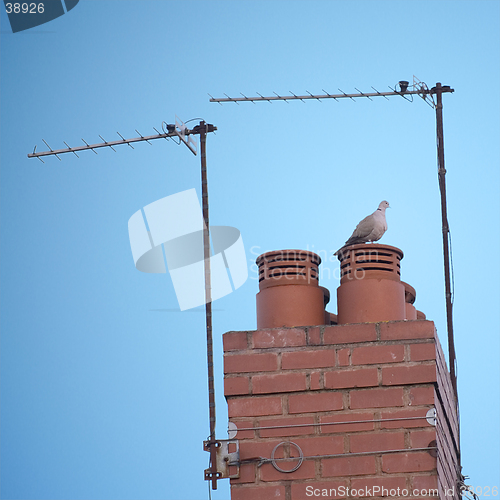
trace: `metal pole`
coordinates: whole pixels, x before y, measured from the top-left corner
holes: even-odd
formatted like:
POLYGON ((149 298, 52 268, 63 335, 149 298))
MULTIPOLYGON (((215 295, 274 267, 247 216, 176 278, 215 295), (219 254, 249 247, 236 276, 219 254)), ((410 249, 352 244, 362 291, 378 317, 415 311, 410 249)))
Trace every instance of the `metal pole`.
POLYGON ((444 263, 446 304, 448 339, 450 374, 455 397, 455 405, 458 401, 458 396, 456 374, 455 369, 456 359, 454 343, 452 308, 452 299, 450 279, 449 229, 447 214, 446 187, 445 178, 446 172, 444 158, 444 142, 442 104, 442 87, 441 83, 437 83, 434 90, 437 98, 436 113, 437 141, 438 165, 438 175, 441 198, 442 226, 444 263))
POLYGON ((202 208, 205 227, 203 232, 204 254, 206 317, 207 347, 208 385, 210 432, 209 444, 210 449, 212 489, 217 490, 217 461, 215 431, 216 424, 215 401, 213 357, 212 320, 211 293, 210 262, 210 257, 211 253, 210 248, 209 213, 207 176, 206 155, 206 144, 207 128, 205 122, 201 120, 200 125, 200 145, 201 167, 202 199, 202 208))

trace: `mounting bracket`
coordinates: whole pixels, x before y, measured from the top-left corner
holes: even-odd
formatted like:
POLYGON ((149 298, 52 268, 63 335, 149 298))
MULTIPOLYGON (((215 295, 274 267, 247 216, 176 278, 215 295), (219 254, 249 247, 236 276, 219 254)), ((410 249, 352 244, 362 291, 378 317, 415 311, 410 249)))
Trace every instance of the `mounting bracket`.
POLYGON ((175 120, 175 125, 174 132, 179 138, 191 151, 195 156, 197 153, 197 144, 191 135, 188 135, 188 130, 185 124, 176 115, 175 120))
MULTIPOLYGON (((239 440, 235 439, 231 439, 227 440, 205 441, 203 443, 204 451, 210 452, 211 446, 216 446, 216 479, 224 479, 222 478, 236 479, 240 477, 240 463, 239 440), (234 451, 230 452, 231 447, 234 451)), ((204 470, 205 480, 213 480, 213 463, 211 467, 204 470)))

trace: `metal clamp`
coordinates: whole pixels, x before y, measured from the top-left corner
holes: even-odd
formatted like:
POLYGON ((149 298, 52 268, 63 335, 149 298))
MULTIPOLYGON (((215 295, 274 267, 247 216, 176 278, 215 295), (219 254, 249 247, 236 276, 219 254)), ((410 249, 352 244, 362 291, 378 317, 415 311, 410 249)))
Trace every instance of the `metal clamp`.
MULTIPOLYGON (((216 469, 217 479, 227 478, 232 479, 236 479, 240 477, 240 462, 239 441, 235 439, 228 440, 218 440, 214 442, 208 441, 203 442, 204 451, 210 452, 211 446, 216 446, 216 469), (231 445, 235 448, 235 451, 229 452, 229 449, 231 445), (235 467, 234 472, 230 474, 230 467, 235 467)), ((212 467, 204 470, 205 480, 212 480, 213 472, 212 467)))
POLYGON ((435 408, 432 408, 428 410, 425 417, 426 417, 427 422, 431 425, 436 426, 437 418, 437 413, 435 408))

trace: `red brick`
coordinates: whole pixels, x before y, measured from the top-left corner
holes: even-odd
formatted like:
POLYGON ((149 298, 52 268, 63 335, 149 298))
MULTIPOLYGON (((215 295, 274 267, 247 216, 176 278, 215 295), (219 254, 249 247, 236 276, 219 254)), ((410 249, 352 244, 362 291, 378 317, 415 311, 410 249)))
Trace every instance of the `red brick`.
POLYGON ((410 444, 412 448, 424 448, 429 447, 429 443, 436 440, 436 432, 434 428, 427 430, 414 430, 410 431, 410 444))
POLYGON ((280 374, 264 375, 254 375, 252 378, 252 394, 278 393, 298 391, 302 391, 306 390, 306 375, 303 373, 278 373, 280 374))
POLYGON ((350 436, 350 453, 395 450, 400 449, 404 449, 404 434, 403 430, 398 432, 372 432, 368 434, 354 434, 350 436))
POLYGON ((312 416, 308 417, 292 417, 261 420, 259 420, 259 427, 278 427, 280 428, 260 429, 260 437, 264 438, 268 437, 285 436, 293 436, 314 434, 314 425, 303 425, 306 424, 313 424, 315 419, 312 416))
POLYGON ((375 456, 347 456, 345 457, 331 458, 322 460, 322 476, 326 477, 331 476, 351 476, 375 474, 376 470, 375 456))
POLYGON ((230 351, 247 349, 248 346, 247 341, 247 332, 243 332, 239 331, 240 332, 228 332, 223 335, 223 341, 224 351, 230 351))
MULTIPOLYGON (((248 429, 253 427, 253 421, 247 420, 241 420, 237 419, 232 421, 237 427, 239 429, 248 429)), ((253 431, 247 430, 249 431, 237 431, 237 433, 236 438, 240 440, 247 439, 254 439, 255 437, 255 431, 251 430, 253 431)))
POLYGON ((435 382, 437 380, 436 367, 436 363, 431 363, 427 364, 421 364, 406 366, 394 366, 382 368, 382 385, 397 385, 414 384, 435 382))
POLYGON ((333 425, 321 425, 320 429, 322 434, 354 432, 365 431, 369 431, 374 429, 374 417, 373 413, 360 413, 348 412, 350 413, 334 414, 322 417, 321 417, 320 422, 321 424, 336 423, 333 425), (358 422, 356 423, 341 423, 339 422, 358 422))
POLYGON ((332 389, 378 386, 378 379, 377 368, 359 368, 357 369, 350 369, 331 371, 325 372, 324 378, 325 380, 325 388, 332 389))
POLYGON ((310 368, 335 367, 335 349, 324 349, 322 350, 300 351, 282 353, 282 369, 297 369, 310 368))
MULTIPOLYGON (((304 460, 300 466, 299 469, 291 473, 281 472, 275 469, 271 463, 267 463, 260 467, 260 477, 261 481, 277 481, 288 480, 311 479, 315 478, 315 462, 312 460, 304 460)), ((292 469, 298 462, 298 458, 297 460, 285 461, 279 461, 275 464, 286 471, 292 469)), ((290 449, 295 451, 293 445, 290 449)))
POLYGON ((306 335, 304 329, 293 328, 295 329, 269 329, 254 331, 252 338, 254 348, 266 348, 287 347, 302 346, 306 345, 306 335))
POLYGON ((311 372, 310 375, 310 389, 313 390, 318 390, 322 388, 321 386, 321 382, 320 377, 321 373, 317 371, 315 372, 311 372))
POLYGON ((249 394, 249 377, 226 377, 224 380, 224 392, 225 396, 249 394))
POLYGON ((430 427, 430 425, 427 421, 425 416, 428 410, 427 408, 422 408, 416 409, 412 408, 410 409, 406 409, 383 412, 381 414, 381 419, 401 419, 399 420, 392 420, 381 422, 381 429, 398 428, 403 428, 430 427), (410 418, 410 420, 400 420, 410 418))
POLYGON ((355 324, 347 325, 329 326, 325 327, 324 334, 324 344, 335 344, 352 343, 373 341, 377 340, 376 328, 374 323, 365 323, 363 324, 355 324))
POLYGON ((279 444, 282 440, 268 440, 264 441, 244 441, 240 442, 240 460, 244 461, 249 459, 261 457, 265 457, 269 458, 274 447, 279 444))
MULTIPOLYGON (((413 491, 418 490, 438 490, 438 479, 437 475, 429 475, 427 474, 422 476, 412 476, 412 485, 413 491)), ((437 497, 437 492, 436 495, 432 495, 437 497)))
POLYGON ((382 458, 382 471, 388 473, 416 472, 425 471, 430 471, 435 469, 437 465, 437 459, 425 452, 409 452, 407 453, 398 453, 383 455, 382 458))
POLYGON ((269 371, 275 371, 278 367, 278 355, 275 353, 264 353, 260 354, 244 354, 224 355, 224 373, 262 372, 269 371))
POLYGON ((282 414, 282 402, 281 397, 258 397, 255 396, 251 397, 241 397, 228 400, 228 412, 229 418, 233 417, 248 416, 278 415, 282 414))
POLYGON ((410 358, 412 361, 435 360, 436 358, 436 346, 433 341, 432 343, 411 344, 410 349, 410 358))
MULTIPOLYGON (((231 485, 235 484, 250 483, 254 483, 256 479, 256 463, 247 463, 242 465, 241 463, 239 473, 239 478, 230 480, 231 485)), ((236 473, 236 469, 234 466, 234 471, 232 465, 229 469, 230 474, 236 473)))
POLYGON ((397 345, 377 345, 358 347, 353 349, 351 357, 351 361, 353 365, 361 365, 385 363, 389 363, 400 362, 404 360, 404 344, 399 344, 397 345))
POLYGON ((343 409, 343 400, 341 392, 324 392, 322 393, 313 393, 293 395, 289 395, 289 413, 307 413, 337 410, 343 409))
POLYGON ((292 483, 291 488, 291 500, 305 500, 309 498, 326 498, 330 499, 341 498, 345 495, 341 494, 347 490, 347 485, 346 481, 330 480, 332 481, 318 481, 303 483, 292 483))
POLYGON ((434 339, 435 330, 434 323, 430 321, 420 320, 413 321, 406 321, 388 322, 380 323, 380 340, 392 340, 424 338, 434 339))
POLYGON ((352 409, 369 408, 384 408, 398 406, 404 406, 403 398, 404 394, 403 388, 392 388, 386 389, 372 388, 374 389, 350 391, 350 406, 352 409))
POLYGON ((294 441, 302 450, 304 456, 313 456, 335 454, 340 454, 344 452, 344 437, 339 435, 334 436, 325 436, 294 439, 294 441))
POLYGON ((349 366, 350 362, 349 357, 350 359, 350 349, 346 348, 347 349, 338 349, 337 352, 337 362, 339 367, 348 366, 349 366))
POLYGON ((409 405, 412 406, 430 404, 434 404, 434 387, 432 384, 427 386, 415 387, 411 387, 409 391, 409 405))
POLYGON ((260 498, 268 500, 272 500, 276 499, 285 500, 285 487, 282 485, 275 485, 271 486, 239 486, 231 487, 231 500, 253 500, 260 498))
POLYGON ((307 344, 310 345, 320 345, 321 343, 320 328, 318 327, 313 327, 308 329, 307 340, 307 344))
MULTIPOLYGON (((406 489, 406 478, 402 476, 385 476, 387 477, 371 478, 354 478, 351 482, 351 490, 361 490, 365 492, 370 489, 368 496, 375 497, 388 496, 387 489, 389 492, 392 488, 397 491, 397 487, 401 490, 406 489)), ((356 497, 365 496, 357 494, 356 497)), ((355 496, 352 492, 351 496, 355 496)))

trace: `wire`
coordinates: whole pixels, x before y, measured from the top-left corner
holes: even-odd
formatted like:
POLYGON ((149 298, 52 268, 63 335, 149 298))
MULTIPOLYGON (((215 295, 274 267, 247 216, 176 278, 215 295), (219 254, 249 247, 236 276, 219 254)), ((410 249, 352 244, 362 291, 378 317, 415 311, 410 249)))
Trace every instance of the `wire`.
MULTIPOLYGON (((452 244, 451 231, 448 227, 449 250, 450 258, 451 284, 451 301, 452 307, 454 304, 455 291, 454 284, 454 270, 453 259, 452 244)), ((455 356, 455 376, 456 382, 458 385, 458 362, 455 356)), ((459 397, 456 398, 457 409, 458 419, 459 417, 459 397)))
POLYGON ((451 231, 448 227, 448 234, 450 253, 450 258, 451 278, 451 302, 453 306, 454 300, 454 270, 453 263, 452 246, 451 231))
MULTIPOLYGON (((396 421, 419 420, 423 420, 428 418, 425 414, 424 416, 414 417, 406 417, 383 419, 361 420, 350 421, 328 422, 319 423, 299 424, 280 425, 274 426, 262 426, 247 428, 238 428, 234 429, 238 432, 243 431, 268 430, 269 429, 295 428, 300 427, 313 427, 333 425, 358 424, 364 423, 379 422, 396 421)), ((436 417, 433 418, 437 421, 436 417)), ((230 430, 228 428, 228 433, 230 430)))
MULTIPOLYGON (((397 85, 393 88, 389 86, 390 89, 394 92, 398 94, 406 100, 410 102, 413 102, 413 94, 409 94, 409 96, 410 98, 405 97, 405 92, 402 91, 401 86, 400 87, 400 91, 397 91, 396 88, 398 84, 395 84, 397 85)), ((412 87, 411 85, 410 87, 412 87)))
POLYGON ((466 485, 465 482, 466 479, 469 479, 469 476, 465 476, 461 475, 460 480, 459 478, 458 484, 461 495, 470 500, 474 499, 475 500, 479 500, 479 496, 472 490, 470 485, 466 485), (472 498, 466 494, 468 493, 473 496, 472 497, 472 498))
MULTIPOLYGON (((300 453, 299 457, 279 458, 273 458, 275 457, 268 458, 258 457, 241 460, 239 465, 258 462, 258 467, 270 462, 277 470, 281 470, 275 466, 275 462, 279 462, 299 460, 300 465, 303 460, 310 460, 330 458, 335 458, 359 456, 368 456, 386 454, 406 453, 436 450, 437 452, 437 446, 431 446, 433 447, 410 448, 391 450, 384 450, 364 452, 333 454, 329 454, 308 456, 304 456, 300 453)), ((298 466, 292 470, 288 471, 281 471, 284 472, 290 472, 297 470, 298 466)), ((291 445, 296 443, 290 442, 291 445)))
MULTIPOLYGON (((167 131, 165 130, 165 126, 166 124, 168 128, 168 124, 164 121, 162 123, 162 129, 165 134, 169 133, 167 127, 167 131)), ((181 143, 180 137, 178 140, 180 142, 176 142, 174 138, 175 137, 170 136, 170 140, 171 138, 175 144, 180 145, 181 143)))
POLYGON ((185 122, 183 123, 188 123, 195 120, 206 121, 202 118, 193 118, 189 120, 188 120, 185 122))
MULTIPOLYGON (((457 445, 455 441, 455 439, 453 435, 453 432, 445 432, 445 431, 441 425, 437 425, 436 428, 437 432, 443 440, 444 441, 448 440, 447 439, 447 435, 450 434, 452 435, 452 443, 453 449, 450 449, 450 451, 454 452, 456 459, 457 457, 457 462, 453 461, 453 465, 458 476, 460 476, 461 467, 460 466, 458 462, 458 454, 457 445)), ((449 461, 446 462, 449 464, 449 461)))
POLYGON ((275 458, 275 453, 279 446, 286 444, 286 442, 282 442, 276 445, 272 451, 271 456, 271 462, 274 468, 280 472, 285 473, 291 473, 299 469, 302 464, 304 457, 302 450, 296 443, 290 441, 289 444, 295 446, 295 447, 299 453, 299 457, 292 457, 294 458, 298 458, 298 462, 292 469, 286 470, 279 467, 276 462, 278 459, 275 458))
MULTIPOLYGON (((210 481, 207 481, 208 491, 208 499, 211 500, 211 486, 210 481)), ((211 454, 209 454, 208 469, 211 470, 211 465, 212 467, 211 460, 211 454)), ((210 435, 207 439, 207 441, 210 440, 210 435)))

